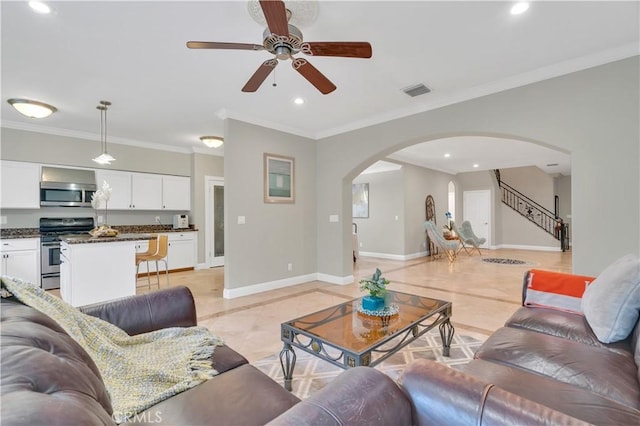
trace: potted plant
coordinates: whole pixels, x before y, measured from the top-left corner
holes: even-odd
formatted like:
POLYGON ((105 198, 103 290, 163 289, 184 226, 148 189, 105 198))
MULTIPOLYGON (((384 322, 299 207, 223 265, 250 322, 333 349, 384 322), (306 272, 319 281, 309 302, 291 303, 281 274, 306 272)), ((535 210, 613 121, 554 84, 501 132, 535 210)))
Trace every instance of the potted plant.
POLYGON ((363 279, 359 281, 361 290, 364 290, 370 292, 368 296, 363 297, 362 303, 362 307, 367 310, 375 311, 383 308, 385 303, 384 296, 387 291, 386 287, 390 282, 382 276, 380 269, 376 268, 376 270, 372 277, 368 279, 363 279))

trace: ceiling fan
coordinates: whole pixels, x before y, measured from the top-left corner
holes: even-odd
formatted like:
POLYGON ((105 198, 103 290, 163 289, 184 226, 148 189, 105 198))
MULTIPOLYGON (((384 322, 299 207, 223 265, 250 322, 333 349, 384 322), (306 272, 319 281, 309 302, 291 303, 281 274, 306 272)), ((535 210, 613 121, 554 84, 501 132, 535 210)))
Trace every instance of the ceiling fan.
POLYGON ((191 49, 230 49, 259 51, 265 50, 271 53, 276 57, 264 61, 241 90, 245 92, 255 92, 275 68, 281 60, 291 59, 293 68, 297 71, 322 93, 327 94, 335 90, 336 86, 325 76, 305 59, 292 56, 300 52, 307 55, 316 56, 348 57, 355 58, 369 58, 373 55, 371 45, 367 42, 304 42, 302 32, 296 27, 288 23, 292 13, 287 10, 283 1, 279 0, 260 0, 259 2, 265 17, 268 27, 263 34, 263 44, 192 41, 187 42, 186 46, 191 49))

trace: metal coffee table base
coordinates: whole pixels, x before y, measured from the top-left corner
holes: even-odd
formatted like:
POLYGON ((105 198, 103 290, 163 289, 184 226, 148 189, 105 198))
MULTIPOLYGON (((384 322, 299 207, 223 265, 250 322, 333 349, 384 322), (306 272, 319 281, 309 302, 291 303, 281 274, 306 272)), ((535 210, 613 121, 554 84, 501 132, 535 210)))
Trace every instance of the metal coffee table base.
MULTIPOLYGON (((284 388, 291 391, 293 374, 297 357, 292 344, 303 350, 335 365, 345 369, 358 366, 373 366, 377 365, 431 329, 439 322, 439 331, 443 344, 443 356, 450 357, 450 347, 455 330, 451 324, 449 317, 444 317, 426 327, 418 323, 408 330, 397 345, 389 349, 372 348, 364 353, 358 354, 345 349, 329 345, 332 349, 337 349, 339 353, 334 356, 330 355, 324 347, 325 343, 317 339, 311 338, 309 343, 304 345, 295 341, 296 333, 289 329, 282 329, 284 345, 279 357, 284 376, 284 388), (373 352, 383 354, 372 362, 371 356, 373 352)), ((400 333, 396 338, 402 335, 400 333)))

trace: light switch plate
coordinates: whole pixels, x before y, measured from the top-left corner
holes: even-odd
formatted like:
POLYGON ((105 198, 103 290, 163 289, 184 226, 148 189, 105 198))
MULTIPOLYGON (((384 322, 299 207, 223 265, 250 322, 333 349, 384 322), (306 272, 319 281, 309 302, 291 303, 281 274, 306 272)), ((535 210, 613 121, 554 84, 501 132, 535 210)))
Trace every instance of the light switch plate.
POLYGON ((333 223, 338 222, 339 222, 339 215, 330 215, 329 218, 329 222, 333 223))
POLYGON ((246 223, 246 221, 245 216, 238 216, 237 221, 238 224, 241 225, 246 223))

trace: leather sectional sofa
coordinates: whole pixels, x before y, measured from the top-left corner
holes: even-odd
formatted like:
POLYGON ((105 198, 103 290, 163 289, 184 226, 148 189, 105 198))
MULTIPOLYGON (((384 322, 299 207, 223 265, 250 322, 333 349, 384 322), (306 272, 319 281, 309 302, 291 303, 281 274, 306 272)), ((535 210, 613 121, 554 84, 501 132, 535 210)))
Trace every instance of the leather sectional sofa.
MULTIPOLYGON (((640 359, 639 326, 626 341, 610 344, 599 343, 582 316, 543 308, 523 307, 485 342, 463 373, 425 359, 408 365, 398 384, 376 369, 361 367, 347 370, 322 390, 302 402, 247 362, 240 354, 225 346, 216 349, 211 362, 220 374, 196 387, 174 396, 139 414, 134 420, 140 423, 178 425, 292 425, 315 424, 331 425, 540 424, 640 424, 640 391, 638 365, 640 359)), ((113 424, 109 399, 100 375, 89 356, 51 319, 13 299, 1 299, 1 425, 113 424)), ((184 286, 82 308, 84 312, 110 322, 133 334, 174 326, 196 325, 195 305, 190 291, 184 286)))

